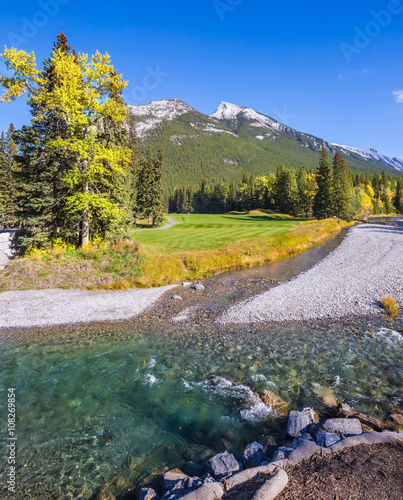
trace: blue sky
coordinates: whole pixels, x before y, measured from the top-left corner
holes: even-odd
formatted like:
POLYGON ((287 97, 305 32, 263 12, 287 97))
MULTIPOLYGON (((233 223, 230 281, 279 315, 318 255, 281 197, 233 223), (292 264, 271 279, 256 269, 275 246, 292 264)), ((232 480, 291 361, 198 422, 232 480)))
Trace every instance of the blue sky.
MULTIPOLYGON (((154 100, 179 98, 203 113, 212 114, 221 100, 249 107, 277 119, 298 130, 316 135, 332 142, 358 147, 373 147, 383 154, 403 158, 402 122, 403 118, 403 0, 380 0, 324 2, 241 0, 148 1, 88 2, 84 0, 53 0, 23 1, 4 3, 0 23, 0 45, 15 46, 36 54, 39 62, 46 58, 57 33, 63 30, 76 51, 92 53, 98 50, 109 53, 116 68, 130 82, 124 96, 129 104, 144 104, 154 100)), ((25 103, 23 98, 14 104, 0 104, 0 130, 6 129, 11 121, 18 127, 30 121, 25 103)), ((4 64, 0 61, 0 71, 4 75, 4 64)))

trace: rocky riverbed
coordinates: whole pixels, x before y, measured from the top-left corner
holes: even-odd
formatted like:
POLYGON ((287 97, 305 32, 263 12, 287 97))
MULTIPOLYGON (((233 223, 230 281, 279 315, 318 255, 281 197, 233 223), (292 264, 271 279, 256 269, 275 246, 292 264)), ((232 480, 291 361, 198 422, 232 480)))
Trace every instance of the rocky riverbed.
POLYGON ((403 230, 399 227, 364 224, 351 229, 342 244, 331 254, 312 268, 280 286, 238 304, 223 313, 216 322, 220 324, 240 323, 244 324, 261 322, 272 323, 319 320, 360 316, 374 316, 382 314, 380 303, 381 298, 390 296, 394 298, 399 305, 403 306, 403 230))

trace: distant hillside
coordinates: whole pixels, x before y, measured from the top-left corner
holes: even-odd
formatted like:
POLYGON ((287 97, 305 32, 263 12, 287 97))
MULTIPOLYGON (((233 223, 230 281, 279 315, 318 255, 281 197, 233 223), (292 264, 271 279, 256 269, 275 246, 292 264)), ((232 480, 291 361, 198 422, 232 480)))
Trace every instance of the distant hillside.
MULTIPOLYGON (((244 172, 258 176, 275 171, 278 164, 297 167, 304 165, 308 168, 316 169, 318 162, 318 155, 323 140, 308 134, 301 133, 251 109, 222 102, 215 113, 210 116, 204 115, 185 103, 177 99, 152 102, 143 106, 129 106, 129 115, 134 120, 139 138, 140 149, 144 153, 146 146, 150 145, 153 151, 162 145, 166 156, 163 181, 165 186, 199 184, 204 177, 209 181, 239 181, 244 172)), ((390 159, 381 155, 371 157, 363 150, 342 146, 337 146, 346 157, 350 169, 357 172, 367 171, 371 173, 385 171, 391 174, 397 174, 397 162, 396 168, 382 159, 390 159)), ((330 152, 335 152, 336 145, 325 142, 330 152)), ((403 161, 399 160, 403 170, 403 161)))

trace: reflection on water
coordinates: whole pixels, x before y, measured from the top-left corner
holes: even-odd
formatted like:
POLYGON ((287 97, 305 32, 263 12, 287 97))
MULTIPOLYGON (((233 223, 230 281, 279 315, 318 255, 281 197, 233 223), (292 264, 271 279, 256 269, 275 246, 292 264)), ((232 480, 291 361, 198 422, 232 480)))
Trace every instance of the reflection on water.
MULTIPOLYGON (((110 480, 116 493, 138 486, 145 478, 165 467, 182 466, 187 461, 199 466, 214 453, 227 449, 238 453, 249 442, 269 431, 281 439, 282 417, 264 406, 256 396, 255 391, 268 388, 287 402, 292 410, 308 405, 321 408, 323 394, 329 394, 381 419, 394 406, 403 407, 401 364, 403 353, 403 325, 402 320, 367 322, 318 328, 296 326, 244 327, 215 330, 178 328, 172 333, 134 331, 130 324, 78 327, 22 333, 4 338, 1 350, 1 378, 3 385, 0 397, 5 400, 7 386, 16 387, 18 419, 18 484, 22 498, 90 498, 99 487, 110 480)), ((1 435, 6 438, 6 416, 2 404, 1 435)))

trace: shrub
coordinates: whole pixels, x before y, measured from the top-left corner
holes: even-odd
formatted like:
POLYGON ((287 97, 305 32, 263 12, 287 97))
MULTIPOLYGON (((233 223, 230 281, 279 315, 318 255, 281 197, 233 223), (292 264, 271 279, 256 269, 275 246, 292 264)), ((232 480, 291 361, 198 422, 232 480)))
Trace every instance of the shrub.
POLYGON ((393 317, 397 316, 398 312, 398 307, 394 299, 390 297, 383 297, 381 300, 381 304, 387 315, 393 317))

